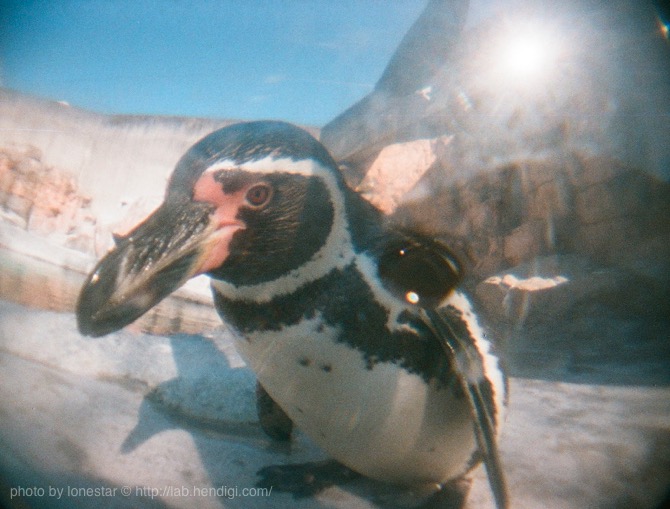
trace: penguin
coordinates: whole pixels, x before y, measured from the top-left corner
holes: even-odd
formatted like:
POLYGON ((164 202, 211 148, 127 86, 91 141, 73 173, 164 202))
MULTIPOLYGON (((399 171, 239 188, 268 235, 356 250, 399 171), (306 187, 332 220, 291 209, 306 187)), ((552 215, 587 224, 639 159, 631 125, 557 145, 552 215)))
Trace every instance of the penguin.
POLYGON ((294 424, 339 463, 369 478, 412 487, 440 486, 464 476, 483 460, 498 509, 508 508, 508 497, 497 441, 507 402, 506 377, 465 293, 460 289, 463 267, 448 246, 435 239, 397 226, 346 184, 334 159, 319 141, 299 127, 281 121, 255 121, 232 124, 203 137, 181 157, 169 179, 163 203, 129 233, 116 239, 116 244, 95 266, 82 287, 76 306, 77 325, 82 335, 101 336, 127 326, 192 277, 203 273, 210 277, 214 303, 222 319, 237 331, 236 347, 256 376, 259 384, 258 401, 263 426, 272 437, 287 439, 294 424))

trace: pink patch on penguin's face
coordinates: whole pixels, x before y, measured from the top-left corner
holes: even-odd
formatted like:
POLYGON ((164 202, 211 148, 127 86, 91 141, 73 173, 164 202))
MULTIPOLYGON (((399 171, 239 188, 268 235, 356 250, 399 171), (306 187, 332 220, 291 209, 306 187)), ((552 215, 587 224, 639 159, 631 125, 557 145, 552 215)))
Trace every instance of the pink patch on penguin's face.
POLYGON ((215 223, 218 227, 235 226, 245 227, 244 225, 237 217, 240 208, 245 202, 245 198, 246 189, 241 189, 233 193, 228 194, 224 192, 221 183, 216 181, 213 172, 205 172, 198 180, 194 186, 193 197, 194 201, 210 203, 216 207, 213 217, 215 223))
POLYGON ((230 194, 224 192, 221 183, 216 181, 213 172, 205 172, 198 180, 194 186, 193 197, 194 201, 210 203, 216 207, 211 217, 211 225, 214 230, 210 235, 200 258, 200 262, 197 269, 197 273, 206 273, 221 266, 230 254, 230 244, 235 233, 246 228, 245 224, 237 218, 240 209, 245 203, 246 188, 230 194))

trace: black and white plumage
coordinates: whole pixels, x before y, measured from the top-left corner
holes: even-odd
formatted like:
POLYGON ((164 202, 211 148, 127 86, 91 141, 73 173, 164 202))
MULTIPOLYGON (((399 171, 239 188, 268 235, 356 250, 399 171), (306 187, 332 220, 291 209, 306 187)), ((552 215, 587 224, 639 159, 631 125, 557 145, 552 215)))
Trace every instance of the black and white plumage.
POLYGON ((215 303, 223 319, 241 333, 237 348, 258 377, 264 398, 270 397, 292 421, 335 459, 370 478, 408 485, 440 484, 463 475, 483 458, 499 508, 508 504, 495 442, 506 398, 504 376, 466 297, 456 289, 460 279, 460 266, 448 249, 439 242, 389 226, 379 212, 346 185, 328 151, 307 132, 283 122, 249 122, 222 128, 199 141, 181 158, 169 182, 164 204, 118 243, 94 269, 83 288, 76 308, 80 332, 99 337, 130 323, 195 274, 210 274, 215 303))

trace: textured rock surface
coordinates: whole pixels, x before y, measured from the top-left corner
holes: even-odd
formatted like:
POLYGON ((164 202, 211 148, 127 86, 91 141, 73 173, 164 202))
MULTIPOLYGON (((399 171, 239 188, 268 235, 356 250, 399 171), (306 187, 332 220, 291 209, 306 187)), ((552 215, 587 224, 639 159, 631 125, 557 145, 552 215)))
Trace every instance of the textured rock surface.
POLYGON ((364 179, 358 187, 359 191, 378 208, 387 214, 393 213, 402 199, 417 183, 426 172, 436 163, 445 145, 449 143, 448 136, 434 140, 423 139, 404 143, 398 143, 386 146, 380 152, 370 167, 364 179))
POLYGON ((448 185, 442 184, 443 173, 438 165, 432 167, 395 212, 394 219, 403 224, 416 225, 436 236, 443 236, 462 245, 473 274, 480 279, 540 256, 561 253, 573 253, 583 255, 602 265, 615 265, 670 283, 670 258, 662 240, 670 236, 670 184, 635 169, 623 167, 620 163, 609 158, 575 154, 567 160, 527 161, 504 167, 500 171, 483 173, 471 178, 460 178, 448 185))
POLYGON ((204 119, 186 118, 104 115, 25 95, 0 88, 0 147, 35 147, 41 154, 41 162, 45 167, 67 172, 75 176, 81 193, 90 198, 91 211, 99 222, 116 221, 125 204, 150 194, 162 195, 166 178, 183 152, 199 138, 229 122, 204 119), (148 193, 152 188, 157 191, 148 193))
POLYGON ((477 285, 475 294, 489 316, 519 326, 528 322, 548 322, 567 319, 575 314, 575 309, 586 305, 603 304, 621 315, 644 317, 669 315, 668 289, 654 280, 620 268, 598 266, 584 257, 577 255, 555 255, 538 258, 486 279, 477 285))
POLYGON ((41 151, 34 146, 28 145, 21 148, 15 147, 0 148, 0 205, 3 219, 43 237, 48 237, 53 242, 85 252, 92 252, 95 226, 95 219, 89 209, 91 198, 80 192, 77 179, 72 173, 45 165, 42 161, 41 151))

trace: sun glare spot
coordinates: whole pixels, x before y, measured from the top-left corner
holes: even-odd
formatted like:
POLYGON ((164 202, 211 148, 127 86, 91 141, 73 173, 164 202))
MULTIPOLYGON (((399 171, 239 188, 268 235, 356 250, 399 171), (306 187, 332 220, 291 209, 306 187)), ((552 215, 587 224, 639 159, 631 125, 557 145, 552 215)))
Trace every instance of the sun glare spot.
POLYGON ((548 75, 555 66, 559 51, 559 46, 554 34, 549 29, 541 24, 524 23, 514 26, 508 26, 501 34, 502 38, 498 46, 499 50, 496 61, 496 67, 501 78, 507 81, 524 85, 534 83, 548 75))
POLYGON ((544 42, 534 34, 521 34, 509 42, 504 57, 504 63, 511 72, 518 75, 528 75, 537 71, 541 68, 546 56, 546 48, 544 42))

